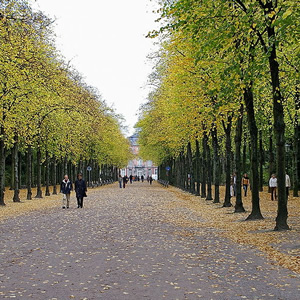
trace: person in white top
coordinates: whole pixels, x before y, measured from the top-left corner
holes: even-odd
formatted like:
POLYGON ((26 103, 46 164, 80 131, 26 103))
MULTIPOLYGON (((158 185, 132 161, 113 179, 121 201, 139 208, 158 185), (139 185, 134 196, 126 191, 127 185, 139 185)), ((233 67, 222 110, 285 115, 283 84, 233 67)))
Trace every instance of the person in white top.
POLYGON ((269 181, 269 186, 271 190, 271 199, 272 201, 276 200, 277 196, 276 194, 277 186, 277 179, 275 174, 272 174, 272 175, 269 181))
POLYGON ((291 183, 290 178, 288 174, 286 174, 286 195, 288 200, 289 194, 289 190, 291 186, 291 183))

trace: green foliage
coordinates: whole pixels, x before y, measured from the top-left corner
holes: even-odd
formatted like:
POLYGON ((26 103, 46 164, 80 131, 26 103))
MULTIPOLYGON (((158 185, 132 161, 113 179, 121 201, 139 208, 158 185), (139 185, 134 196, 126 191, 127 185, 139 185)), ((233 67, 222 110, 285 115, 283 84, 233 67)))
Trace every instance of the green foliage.
POLYGON ((255 98, 254 108, 257 125, 263 132, 265 147, 267 147, 269 134, 274 122, 272 115, 272 91, 268 59, 272 46, 272 41, 268 39, 267 25, 275 28, 280 70, 280 81, 287 128, 286 135, 288 139, 292 137, 295 120, 300 110, 295 108, 296 95, 299 90, 299 50, 300 6, 294 1, 276 1, 277 5, 270 9, 269 1, 246 0, 242 1, 227 1, 223 0, 213 1, 178 0, 176 1, 161 1, 161 16, 164 26, 157 32, 150 32, 149 37, 161 36, 161 45, 155 71, 150 78, 151 82, 156 88, 149 97, 149 103, 142 108, 141 117, 137 126, 142 129, 140 141, 144 155, 160 162, 170 157, 176 157, 188 143, 201 138, 204 132, 209 132, 212 126, 217 126, 219 133, 223 131, 221 124, 231 113, 237 119, 240 104, 243 100, 243 90, 251 84, 255 98))
POLYGON ((86 85, 79 74, 66 65, 63 59, 58 53, 54 46, 54 37, 51 26, 52 21, 39 12, 34 12, 26 1, 20 0, 7 0, 0 2, 0 124, 3 134, 0 138, 5 142, 5 147, 8 151, 18 139, 22 150, 24 153, 29 145, 41 149, 44 154, 48 151, 50 156, 61 157, 67 157, 75 163, 81 159, 93 159, 102 164, 110 164, 120 167, 125 166, 130 156, 128 140, 123 136, 118 116, 106 105, 97 91, 86 85))

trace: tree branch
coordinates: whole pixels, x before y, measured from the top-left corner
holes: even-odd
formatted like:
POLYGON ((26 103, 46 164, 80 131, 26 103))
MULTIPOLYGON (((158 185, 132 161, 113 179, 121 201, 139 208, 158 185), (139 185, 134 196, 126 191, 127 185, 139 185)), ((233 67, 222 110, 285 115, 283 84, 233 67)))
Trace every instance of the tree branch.
POLYGON ((243 2, 240 0, 234 0, 234 2, 236 2, 245 13, 247 13, 247 9, 243 2))

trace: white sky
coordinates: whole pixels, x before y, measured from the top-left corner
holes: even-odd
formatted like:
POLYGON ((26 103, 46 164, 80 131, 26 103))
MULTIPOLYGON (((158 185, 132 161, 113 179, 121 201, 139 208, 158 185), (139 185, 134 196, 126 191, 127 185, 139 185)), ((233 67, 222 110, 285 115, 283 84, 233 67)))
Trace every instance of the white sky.
POLYGON ((117 112, 123 115, 129 128, 129 134, 133 133, 133 127, 137 120, 137 114, 140 104, 145 102, 149 89, 146 85, 148 74, 152 71, 151 62, 147 61, 147 55, 154 50, 153 41, 145 38, 145 35, 156 27, 154 21, 157 16, 152 13, 154 3, 148 0, 31 0, 34 8, 42 10, 45 14, 57 19, 55 29, 57 36, 57 47, 68 60, 72 59, 72 64, 83 76, 87 84, 97 87, 109 105, 113 105, 117 112))

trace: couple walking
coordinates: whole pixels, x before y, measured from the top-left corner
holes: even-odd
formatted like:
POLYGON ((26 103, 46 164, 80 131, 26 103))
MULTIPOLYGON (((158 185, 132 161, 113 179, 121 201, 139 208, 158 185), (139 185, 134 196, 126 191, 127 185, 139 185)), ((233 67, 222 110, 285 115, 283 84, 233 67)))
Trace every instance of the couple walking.
MULTIPOLYGON (((272 201, 277 200, 277 184, 278 184, 276 175, 274 174, 272 174, 270 180, 269 179, 269 184, 271 195, 271 199, 272 201)), ((288 199, 289 195, 289 190, 291 186, 291 182, 290 178, 288 174, 285 175, 286 191, 286 196, 288 199)))
POLYGON ((123 178, 120 173, 119 175, 119 180, 118 178, 119 183, 119 187, 122 188, 123 186, 124 190, 126 188, 126 184, 127 184, 129 179, 125 174, 123 178))
MULTIPOLYGON (((75 182, 75 191, 77 200, 78 208, 82 208, 83 206, 83 197, 87 197, 86 192, 87 190, 86 183, 83 179, 83 177, 81 173, 80 172, 77 176, 77 180, 75 182)), ((68 179, 68 175, 65 175, 63 180, 61 184, 61 192, 63 195, 63 204, 62 208, 65 209, 65 208, 69 209, 71 191, 73 191, 73 185, 69 178, 68 179)))

